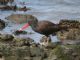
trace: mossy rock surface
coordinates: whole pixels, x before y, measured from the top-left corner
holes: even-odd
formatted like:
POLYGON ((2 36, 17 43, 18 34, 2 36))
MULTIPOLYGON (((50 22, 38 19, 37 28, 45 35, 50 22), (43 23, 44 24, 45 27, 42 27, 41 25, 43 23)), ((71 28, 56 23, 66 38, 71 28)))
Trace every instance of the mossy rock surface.
POLYGON ((74 20, 62 19, 61 21, 60 19, 59 25, 60 27, 73 28, 79 28, 80 30, 80 22, 78 20, 74 20))
POLYGON ((52 51, 49 57, 50 60, 55 60, 56 59, 57 60, 77 60, 75 59, 80 60, 80 45, 61 45, 59 46, 52 50, 52 51), (54 59, 54 58, 55 58, 55 59, 54 59))
POLYGON ((35 41, 33 39, 29 38, 23 38, 15 37, 13 40, 14 45, 17 46, 29 46, 35 41))
POLYGON ((79 46, 80 42, 80 29, 74 28, 70 28, 72 29, 68 29, 68 31, 61 31, 57 32, 57 38, 63 42, 63 43, 68 44, 78 44, 79 46))
POLYGON ((56 43, 58 44, 56 45, 53 44, 49 46, 56 46, 53 48, 48 48, 42 47, 42 45, 35 43, 34 40, 33 40, 29 38, 24 39, 24 38, 15 37, 11 40, 10 40, 12 43, 11 44, 9 43, 6 44, 6 43, 8 40, 3 39, 5 40, 3 41, 0 40, 0 57, 4 58, 4 60, 80 60, 80 45, 65 45, 58 43, 60 44, 56 43))

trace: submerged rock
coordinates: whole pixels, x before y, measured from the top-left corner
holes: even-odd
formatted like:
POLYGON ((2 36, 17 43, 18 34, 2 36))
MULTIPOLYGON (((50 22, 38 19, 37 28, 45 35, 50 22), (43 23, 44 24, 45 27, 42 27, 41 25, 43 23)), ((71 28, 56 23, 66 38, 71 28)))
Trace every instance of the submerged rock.
POLYGON ((16 5, 14 6, 6 6, 8 5, 0 7, 0 9, 4 11, 5 10, 11 10, 16 11, 17 7, 16 5))
POLYGON ((18 30, 12 33, 15 35, 26 34, 28 33, 25 31, 18 31, 18 30))
POLYGON ((21 8, 17 8, 17 10, 21 11, 25 11, 23 12, 30 10, 30 8, 26 8, 26 6, 25 6, 21 8))
POLYGON ((0 30, 4 29, 5 27, 5 22, 4 21, 0 19, 0 30))
POLYGON ((28 18, 29 19, 33 19, 31 20, 36 19, 37 19, 37 18, 31 15, 25 14, 13 14, 5 18, 6 19, 11 21, 12 19, 13 22, 20 23, 27 23, 28 18))
POLYGON ((9 6, 7 5, 5 6, 0 6, 0 9, 4 11, 4 10, 8 10, 17 11, 25 11, 30 10, 30 8, 26 8, 25 6, 21 8, 16 6, 17 5, 13 6, 9 6))

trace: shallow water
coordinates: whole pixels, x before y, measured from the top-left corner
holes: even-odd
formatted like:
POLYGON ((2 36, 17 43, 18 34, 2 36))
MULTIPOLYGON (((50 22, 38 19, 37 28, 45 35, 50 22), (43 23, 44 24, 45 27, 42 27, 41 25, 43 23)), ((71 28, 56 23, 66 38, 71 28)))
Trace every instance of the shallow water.
MULTIPOLYGON (((30 8, 31 8, 31 10, 26 12, 20 11, 22 12, 18 11, 15 12, 11 11, 0 11, 0 18, 8 22, 9 22, 8 25, 3 31, 7 33, 10 33, 15 30, 20 28, 23 24, 19 25, 20 24, 14 24, 9 21, 5 20, 4 18, 12 14, 31 14, 37 17, 39 21, 44 20, 48 20, 55 23, 58 23, 60 19, 75 19, 80 20, 80 0, 23 0, 25 1, 25 5, 22 5, 19 3, 24 1, 22 0, 16 0, 15 3, 16 4, 18 5, 16 6, 26 6, 30 8)), ((29 32, 31 32, 36 33, 31 35, 25 35, 24 37, 30 36, 28 37, 30 37, 37 41, 37 42, 41 39, 42 35, 34 32, 35 31, 31 31, 33 30, 29 27, 30 28, 25 29, 29 32)), ((53 42, 54 41, 57 41, 57 38, 56 37, 52 37, 53 42)), ((23 36, 19 36, 22 38, 23 36)))

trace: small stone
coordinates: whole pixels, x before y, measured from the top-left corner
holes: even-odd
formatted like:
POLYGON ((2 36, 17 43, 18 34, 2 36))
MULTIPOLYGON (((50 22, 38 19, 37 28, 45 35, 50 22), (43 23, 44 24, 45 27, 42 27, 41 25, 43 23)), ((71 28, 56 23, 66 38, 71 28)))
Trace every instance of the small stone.
POLYGON ((16 31, 12 33, 15 35, 26 34, 28 33, 26 31, 22 31, 16 30, 16 31))

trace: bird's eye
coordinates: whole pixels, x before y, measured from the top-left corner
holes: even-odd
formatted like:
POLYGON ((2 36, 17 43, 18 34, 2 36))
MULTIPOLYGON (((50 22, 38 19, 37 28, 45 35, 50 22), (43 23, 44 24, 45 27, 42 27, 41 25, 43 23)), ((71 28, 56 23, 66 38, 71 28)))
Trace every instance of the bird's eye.
POLYGON ((33 22, 31 21, 27 22, 30 24, 33 22))

